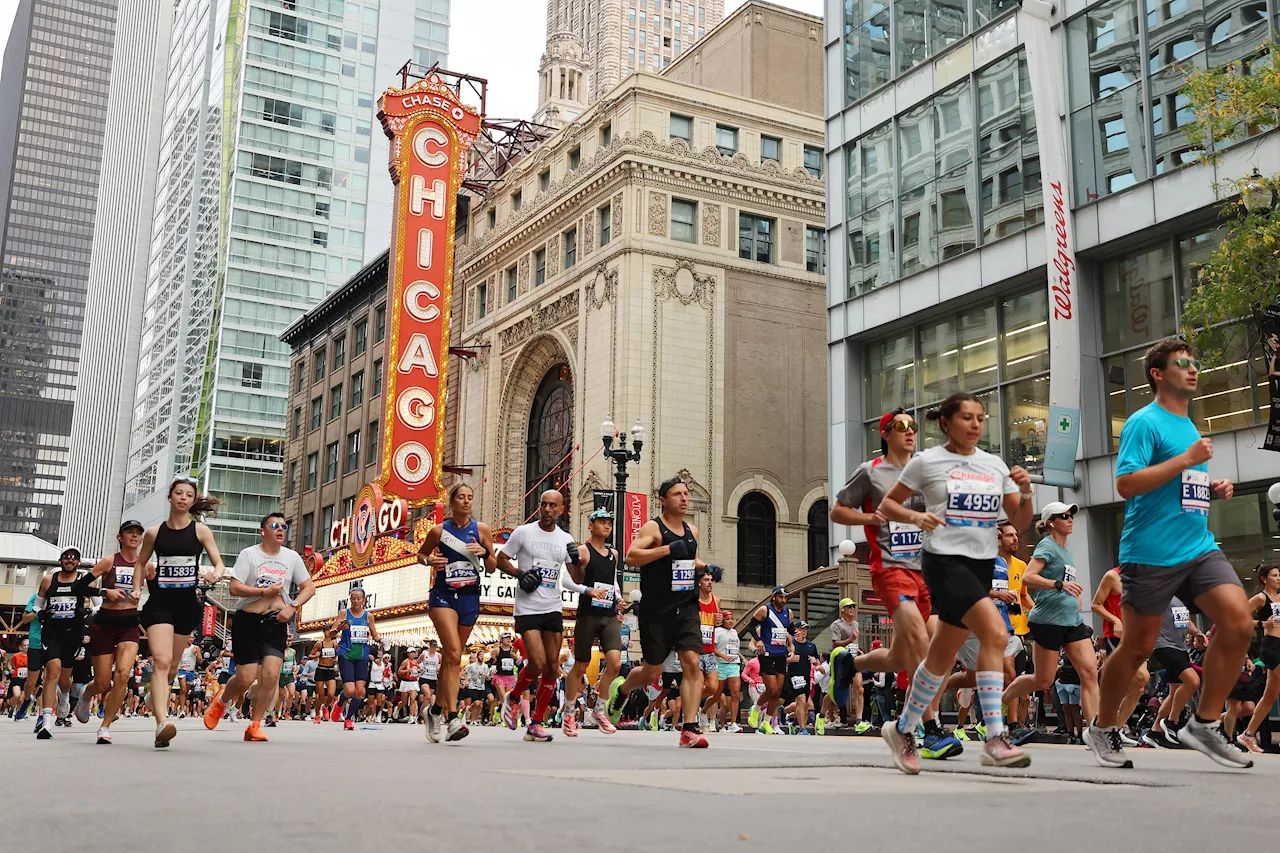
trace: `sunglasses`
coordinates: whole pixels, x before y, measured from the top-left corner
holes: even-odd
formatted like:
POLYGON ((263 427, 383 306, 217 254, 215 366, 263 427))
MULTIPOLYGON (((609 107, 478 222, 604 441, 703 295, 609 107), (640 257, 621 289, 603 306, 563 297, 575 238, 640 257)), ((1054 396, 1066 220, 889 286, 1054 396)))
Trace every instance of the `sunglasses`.
POLYGON ((918 424, 912 419, 906 420, 896 420, 892 422, 892 427, 894 431, 901 432, 907 432, 918 433, 918 424))
POLYGON ((272 522, 267 525, 269 529, 276 530, 287 530, 289 526, 288 523, 280 522, 272 522))
POLYGON ((1171 363, 1181 369, 1186 370, 1193 367, 1198 371, 1201 369, 1201 362, 1196 359, 1184 356, 1172 359, 1171 363))
POLYGON ((1053 521, 1063 519, 1070 519, 1074 517, 1074 514, 1070 513, 1064 513, 1060 514, 1051 515, 1049 521, 1053 521))

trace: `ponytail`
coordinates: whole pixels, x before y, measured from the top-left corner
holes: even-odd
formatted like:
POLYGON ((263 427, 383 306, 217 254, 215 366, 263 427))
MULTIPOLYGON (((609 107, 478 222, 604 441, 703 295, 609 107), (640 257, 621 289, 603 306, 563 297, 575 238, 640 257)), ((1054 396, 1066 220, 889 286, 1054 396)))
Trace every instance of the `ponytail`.
POLYGON ((219 499, 211 495, 206 495, 197 496, 190 509, 189 512, 193 519, 200 521, 207 517, 216 515, 217 509, 223 502, 219 499))
POLYGON ((949 419, 958 412, 962 403, 967 402, 973 402, 982 405, 982 401, 974 394, 961 391, 952 394, 946 398, 935 408, 929 410, 926 415, 926 419, 932 421, 939 421, 944 418, 949 419))
POLYGON ((1042 520, 1037 520, 1034 525, 1037 534, 1043 536, 1049 528, 1049 524, 1042 520))

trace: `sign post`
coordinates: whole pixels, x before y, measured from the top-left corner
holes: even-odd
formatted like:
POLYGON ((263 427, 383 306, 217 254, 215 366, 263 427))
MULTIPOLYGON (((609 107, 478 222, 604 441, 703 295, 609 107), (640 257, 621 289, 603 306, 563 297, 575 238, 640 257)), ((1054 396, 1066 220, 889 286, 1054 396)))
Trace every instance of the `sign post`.
POLYGON ((443 496, 441 455, 443 451, 449 331, 457 196, 466 167, 467 152, 479 133, 482 119, 478 111, 464 104, 439 75, 433 72, 405 89, 388 89, 379 100, 379 119, 391 142, 389 165, 395 193, 393 230, 388 279, 388 307, 391 317, 386 359, 387 369, 381 488, 388 498, 405 500, 410 507, 421 506, 443 496))

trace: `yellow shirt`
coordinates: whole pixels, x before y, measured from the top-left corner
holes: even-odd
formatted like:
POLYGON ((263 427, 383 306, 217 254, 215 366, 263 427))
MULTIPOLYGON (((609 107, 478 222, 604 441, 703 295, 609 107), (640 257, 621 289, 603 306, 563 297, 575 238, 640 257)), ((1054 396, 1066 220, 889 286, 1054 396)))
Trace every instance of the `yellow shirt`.
MULTIPOLYGON (((1026 601, 1021 594, 1023 577, 1027 564, 1014 556, 1008 560, 1009 570, 1008 589, 1013 592, 1018 593, 1020 600, 1026 601)), ((1023 636, 1029 633, 1026 610, 1030 609, 1024 604, 1024 608, 1021 614, 1010 613, 1010 620, 1017 636, 1023 636)))

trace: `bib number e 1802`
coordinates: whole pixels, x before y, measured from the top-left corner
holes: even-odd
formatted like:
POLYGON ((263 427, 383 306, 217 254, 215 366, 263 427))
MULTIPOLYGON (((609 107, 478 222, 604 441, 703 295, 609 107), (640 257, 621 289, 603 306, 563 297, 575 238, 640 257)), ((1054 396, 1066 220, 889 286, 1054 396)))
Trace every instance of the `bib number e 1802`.
POLYGON ((947 503, 945 513, 946 524, 951 526, 993 528, 1000 512, 1003 498, 997 483, 993 481, 962 479, 952 479, 947 482, 947 503))
POLYGON ((1208 472, 1194 469, 1188 469, 1183 472, 1181 478, 1181 508, 1184 513, 1205 516, 1209 515, 1210 488, 1208 472))

